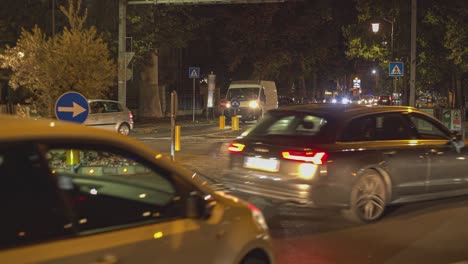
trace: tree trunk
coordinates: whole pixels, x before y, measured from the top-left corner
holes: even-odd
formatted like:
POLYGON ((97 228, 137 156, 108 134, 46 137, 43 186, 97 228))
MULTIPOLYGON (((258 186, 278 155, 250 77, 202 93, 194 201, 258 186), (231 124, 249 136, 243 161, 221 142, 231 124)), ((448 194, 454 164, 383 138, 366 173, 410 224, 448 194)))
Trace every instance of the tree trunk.
POLYGON ((158 50, 154 50, 151 54, 150 63, 141 73, 140 98, 139 108, 140 116, 145 118, 163 117, 161 106, 159 88, 158 65, 158 50))
POLYGON ((302 102, 303 100, 306 96, 306 89, 305 80, 304 76, 300 76, 298 82, 297 92, 300 101, 302 102))
POLYGON ((455 107, 458 108, 464 106, 464 96, 462 86, 461 74, 460 74, 457 72, 454 73, 455 97, 455 107))

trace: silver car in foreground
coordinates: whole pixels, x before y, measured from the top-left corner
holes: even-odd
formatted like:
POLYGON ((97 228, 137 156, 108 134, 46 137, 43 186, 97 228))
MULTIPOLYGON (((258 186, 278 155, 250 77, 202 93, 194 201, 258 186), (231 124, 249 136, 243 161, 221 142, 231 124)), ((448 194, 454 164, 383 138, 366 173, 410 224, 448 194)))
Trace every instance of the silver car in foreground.
POLYGON ((117 101, 97 99, 91 99, 93 100, 88 100, 90 112, 88 117, 84 124, 87 126, 101 128, 117 132, 124 135, 129 135, 133 128, 133 115, 131 111, 127 108, 123 106, 117 101))

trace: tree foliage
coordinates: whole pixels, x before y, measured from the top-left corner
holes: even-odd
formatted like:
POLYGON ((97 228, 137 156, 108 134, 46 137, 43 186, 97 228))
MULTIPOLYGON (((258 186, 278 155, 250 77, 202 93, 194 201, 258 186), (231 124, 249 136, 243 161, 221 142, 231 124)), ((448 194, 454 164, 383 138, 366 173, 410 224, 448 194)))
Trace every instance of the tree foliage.
POLYGON ((291 1, 285 3, 277 4, 241 5, 227 9, 216 19, 217 29, 217 38, 221 42, 223 59, 231 72, 247 69, 252 69, 246 78, 279 80, 290 85, 297 80, 311 77, 317 71, 327 72, 327 66, 332 62, 336 63, 339 39, 339 24, 332 12, 334 1, 291 1))
POLYGON ((101 97, 108 92, 110 86, 112 86, 115 80, 116 69, 115 64, 111 57, 107 46, 100 37, 94 27, 83 28, 87 12, 81 13, 81 1, 68 0, 68 8, 61 6, 61 11, 68 19, 70 26, 64 28, 61 33, 49 38, 36 26, 30 31, 23 29, 20 37, 17 41, 15 46, 6 49, 5 53, 0 55, 0 67, 11 69, 12 73, 9 85, 14 88, 23 87, 31 91, 38 103, 43 114, 51 115, 53 104, 60 95, 68 91, 77 91, 89 98, 101 97))

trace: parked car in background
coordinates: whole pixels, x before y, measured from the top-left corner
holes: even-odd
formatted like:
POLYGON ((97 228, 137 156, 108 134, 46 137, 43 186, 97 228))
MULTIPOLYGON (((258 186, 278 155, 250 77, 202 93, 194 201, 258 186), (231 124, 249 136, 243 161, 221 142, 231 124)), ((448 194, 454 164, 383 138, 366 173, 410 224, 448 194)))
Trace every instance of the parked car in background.
POLYGON ((274 263, 269 232, 262 214, 257 208, 231 195, 215 181, 203 175, 189 171, 135 139, 70 123, 46 119, 34 120, 0 115, 0 175, 3 187, 0 193, 2 216, 0 220, 0 263, 209 263, 274 263))
POLYGON ((87 119, 83 125, 94 127, 101 128, 117 132, 124 135, 129 135, 133 128, 134 123, 133 118, 133 114, 128 108, 123 106, 117 101, 97 99, 88 100, 89 106, 90 111, 87 119))
POLYGON ((245 132, 229 146, 230 158, 230 165, 223 178, 223 182, 241 197, 251 200, 268 215, 277 208, 283 206, 294 206, 305 208, 333 208, 343 210, 345 216, 357 222, 372 222, 382 217, 387 206, 402 203, 459 195, 468 193, 468 151, 465 146, 468 142, 461 140, 460 136, 453 134, 439 121, 415 108, 398 106, 366 106, 360 105, 318 104, 285 107, 268 112, 260 122, 245 132))
POLYGON ((378 97, 377 102, 378 105, 392 105, 392 97, 389 95, 382 95, 378 97))

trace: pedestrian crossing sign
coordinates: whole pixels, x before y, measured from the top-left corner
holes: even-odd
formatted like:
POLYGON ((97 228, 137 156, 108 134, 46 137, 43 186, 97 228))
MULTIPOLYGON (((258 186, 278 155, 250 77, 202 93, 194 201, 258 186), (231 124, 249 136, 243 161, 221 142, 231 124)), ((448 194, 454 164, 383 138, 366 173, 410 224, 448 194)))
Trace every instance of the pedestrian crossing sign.
POLYGON ((189 67, 189 78, 194 78, 192 79, 200 78, 200 68, 198 67, 189 67))
POLYGON ((389 76, 392 77, 399 77, 404 75, 404 63, 402 62, 390 62, 389 65, 389 76))

